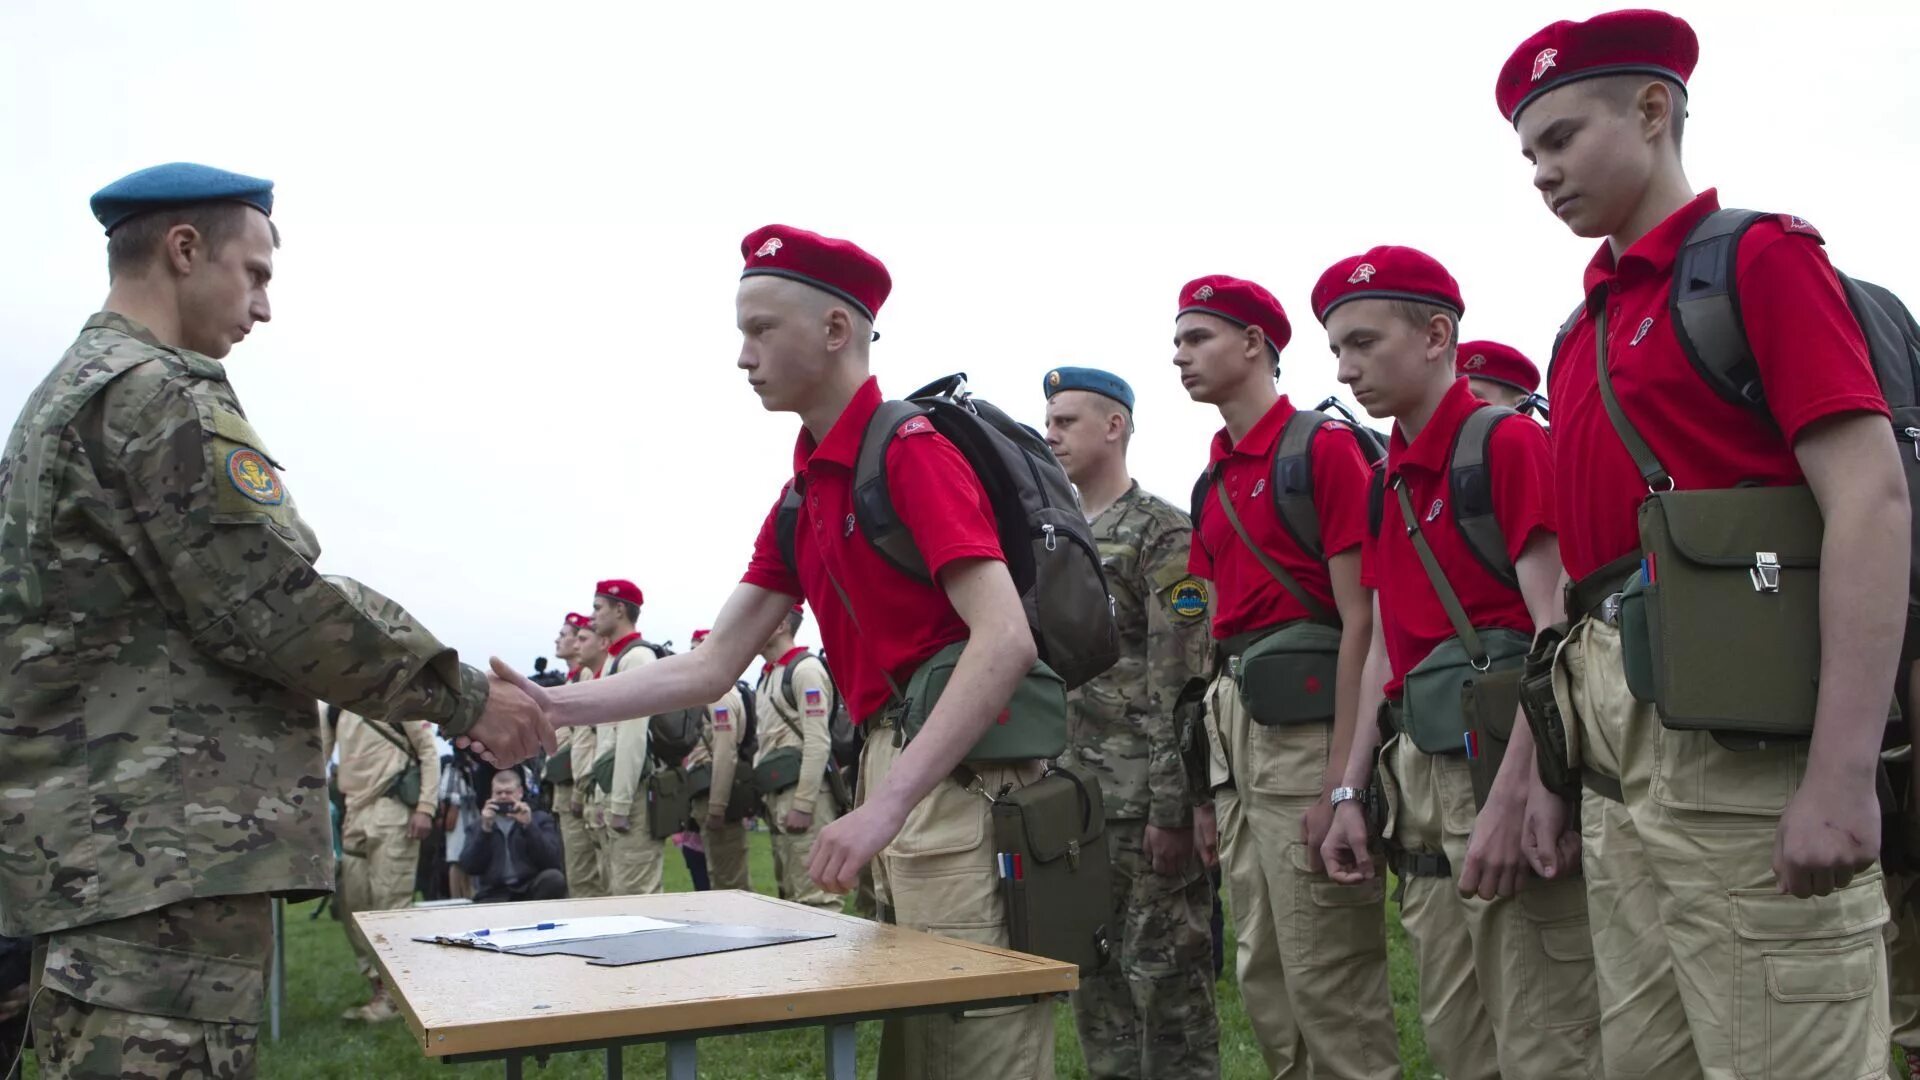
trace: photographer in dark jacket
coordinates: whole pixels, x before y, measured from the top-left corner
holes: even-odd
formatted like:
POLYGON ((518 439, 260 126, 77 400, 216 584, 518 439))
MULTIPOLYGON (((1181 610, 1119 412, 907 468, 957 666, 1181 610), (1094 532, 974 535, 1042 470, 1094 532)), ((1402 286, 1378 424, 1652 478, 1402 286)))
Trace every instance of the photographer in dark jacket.
POLYGON ((550 813, 533 810, 526 801, 525 783, 519 769, 504 769, 492 776, 489 800, 481 810, 481 833, 470 838, 459 859, 460 866, 475 881, 474 901, 480 903, 566 898, 567 894, 563 853, 557 825, 550 813))

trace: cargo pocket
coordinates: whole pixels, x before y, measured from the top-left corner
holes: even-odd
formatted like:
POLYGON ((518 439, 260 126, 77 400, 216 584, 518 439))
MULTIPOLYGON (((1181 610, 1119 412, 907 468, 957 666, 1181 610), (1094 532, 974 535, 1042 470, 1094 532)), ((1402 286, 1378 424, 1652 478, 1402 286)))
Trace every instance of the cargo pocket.
POLYGON ((1803 1077, 1879 1075, 1873 1070, 1885 1064, 1890 1035, 1886 948, 1882 929, 1887 918, 1881 875, 1875 873, 1827 896, 1803 900, 1768 889, 1737 890, 1730 894, 1736 939, 1733 1047, 1738 1075, 1756 1080, 1786 1080, 1803 1077))
POLYGON ((1344 885, 1312 872, 1304 843, 1290 843, 1286 851, 1296 885, 1294 917, 1301 922, 1291 935, 1296 961, 1305 967, 1328 967, 1385 956, 1385 875, 1376 874, 1372 880, 1356 885, 1344 885))
POLYGON ((264 1004, 265 955, 257 959, 214 956, 79 932, 55 933, 48 941, 42 978, 45 987, 86 1003, 130 1014, 168 1017, 218 1025, 258 1025, 264 1004))
POLYGON ((911 811, 900 833, 883 852, 896 924, 986 944, 1006 945, 1006 915, 988 845, 990 805, 983 796, 967 791, 951 780, 943 780, 911 811))
POLYGON ((1321 723, 1271 727, 1248 722, 1246 726, 1249 787, 1256 793, 1290 797, 1312 797, 1321 795, 1330 746, 1331 724, 1321 723))
POLYGON ((1599 1014, 1592 937, 1586 909, 1586 892, 1582 881, 1532 882, 1513 900, 1522 916, 1516 957, 1510 953, 1508 962, 1517 962, 1523 975, 1523 1003, 1530 1024, 1541 1029, 1572 1028, 1598 1024, 1599 1014))
POLYGON ((1707 732, 1674 730, 1661 726, 1654 729, 1660 743, 1650 792, 1657 803, 1670 809, 1712 815, 1748 815, 1776 817, 1783 812, 1805 771, 1808 745, 1804 740, 1780 740, 1749 750, 1729 750, 1707 732))

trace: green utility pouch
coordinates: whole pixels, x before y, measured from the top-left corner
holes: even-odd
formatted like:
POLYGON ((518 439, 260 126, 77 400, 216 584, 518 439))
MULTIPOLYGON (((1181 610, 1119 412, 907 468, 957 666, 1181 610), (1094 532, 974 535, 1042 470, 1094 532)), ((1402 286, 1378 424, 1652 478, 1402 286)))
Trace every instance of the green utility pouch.
POLYGON ((1302 619, 1265 634, 1231 659, 1233 676, 1243 705, 1254 722, 1266 726, 1289 726, 1331 722, 1333 718, 1341 631, 1337 626, 1302 619))
POLYGON ((1011 949, 1076 964, 1084 976, 1098 970, 1110 960, 1109 919, 1112 903, 1108 850, 1104 837, 1104 810, 1098 783, 1055 765, 1035 783, 994 795, 991 813, 1002 894, 1006 902, 1011 949))
POLYGON ((544 780, 549 785, 570 784, 574 781, 571 750, 567 750, 551 755, 547 758, 544 773, 544 780))
POLYGON ((608 793, 611 789, 615 765, 614 755, 609 753, 600 757, 595 761, 590 773, 588 787, 589 792, 608 793))
POLYGON ((691 799, 686 775, 678 768, 660 767, 653 770, 643 782, 646 801, 646 813, 649 835, 655 839, 664 840, 686 828, 691 815, 691 799))
POLYGON ((1476 808, 1483 809, 1500 770, 1511 739, 1516 714, 1519 709, 1519 695, 1523 669, 1516 665, 1482 674, 1462 689, 1461 706, 1468 725, 1467 752, 1476 808))
POLYGON ((855 770, 830 766, 828 772, 828 786, 839 816, 844 816, 856 808, 854 788, 858 777, 849 777, 855 770))
POLYGON ((1653 646, 1649 624, 1649 602, 1654 592, 1640 573, 1635 573, 1619 594, 1618 625, 1621 642, 1623 671, 1629 691, 1636 700, 1650 704, 1657 701, 1653 665, 1653 646))
POLYGON ((421 792, 422 772, 417 750, 406 737, 397 722, 381 722, 368 719, 363 721, 378 735, 395 746, 408 756, 408 764, 386 787, 382 795, 400 802, 410 808, 417 806, 421 792))
POLYGON ((1494 710, 1503 701, 1510 713, 1518 704, 1518 679, 1531 643, 1527 635, 1501 628, 1472 630, 1469 638, 1456 635, 1442 642, 1404 677, 1403 696, 1405 732, 1419 750, 1429 754, 1472 753, 1466 739, 1475 710, 1494 710))
MULTIPOLYGON (((1014 762, 1053 758, 1064 752, 1067 744, 1066 690, 1063 681, 1045 663, 1037 661, 1016 687, 1007 709, 974 746, 964 760, 979 762, 1014 762)), ((912 741, 945 691, 965 645, 964 641, 947 646, 920 666, 905 687, 901 734, 904 741, 912 741)))
POLYGON ((709 794, 711 787, 711 766, 706 763, 685 769, 686 785, 690 800, 696 800, 709 794))
POLYGON ((768 799, 795 786, 798 781, 803 752, 799 747, 781 746, 763 753, 752 769, 752 787, 761 799, 768 799))
MULTIPOLYGON (((736 769, 724 812, 725 820, 729 822, 740 821, 753 814, 757 804, 755 791, 749 770, 736 769)), ((686 782, 690 804, 705 795, 711 803, 712 769, 711 764, 703 764, 686 770, 686 782)))
POLYGON ((1559 650, 1568 636, 1569 625, 1561 622, 1539 632, 1525 660, 1518 688, 1519 698, 1533 736, 1539 775, 1547 790, 1563 797, 1577 795, 1580 789, 1579 767, 1572 759, 1567 731, 1567 719, 1562 715, 1553 689, 1553 672, 1559 650))

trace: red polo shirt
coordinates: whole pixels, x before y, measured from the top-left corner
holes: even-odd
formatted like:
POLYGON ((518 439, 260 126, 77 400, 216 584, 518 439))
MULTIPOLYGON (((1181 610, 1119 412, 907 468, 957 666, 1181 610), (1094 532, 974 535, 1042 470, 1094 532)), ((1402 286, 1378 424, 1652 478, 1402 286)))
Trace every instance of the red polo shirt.
MULTIPOLYGON (((863 722, 888 702, 887 672, 903 686, 917 667, 943 648, 970 635, 939 584, 922 583, 894 569, 865 539, 853 515, 853 470, 864 430, 883 400, 876 380, 868 379, 821 443, 803 428, 795 446, 793 486, 805 494, 795 534, 796 579, 781 558, 776 529, 780 499, 764 520, 743 582, 805 600, 815 614, 837 685, 856 721, 863 722), (829 571, 848 592, 854 615, 851 619, 828 576, 829 571)), ((920 417, 904 423, 887 454, 886 467, 893 506, 933 576, 958 559, 983 558, 1004 561, 993 512, 975 472, 958 450, 920 417)))
POLYGON ((1598 391, 1594 314, 1608 303, 1609 371, 1623 410, 1682 491, 1747 485, 1778 486, 1805 482, 1791 444, 1813 421, 1859 411, 1889 415, 1870 364, 1866 343, 1813 228, 1800 219, 1776 215, 1753 224, 1741 242, 1736 270, 1738 301, 1772 418, 1720 399, 1694 370, 1677 342, 1669 308, 1673 265, 1690 229, 1719 206, 1715 191, 1709 189, 1631 246, 1616 263, 1604 243, 1585 271, 1586 306, 1551 367, 1552 445, 1558 479, 1555 516, 1564 564, 1575 581, 1638 549, 1637 512, 1647 487, 1607 416, 1598 391))
MULTIPOLYGON (((1454 441, 1471 411, 1489 406, 1472 395, 1467 378, 1457 379, 1424 429, 1410 444, 1397 424, 1389 441, 1387 480, 1401 479, 1435 557, 1476 628, 1505 628, 1531 635, 1535 628, 1520 591, 1504 584, 1482 564, 1455 521, 1449 485, 1454 441)), ((1362 581, 1376 589, 1391 673, 1384 692, 1397 701, 1405 675, 1455 632, 1407 532, 1397 498, 1389 487, 1382 508, 1381 529, 1363 545, 1362 581)), ((1535 533, 1552 532, 1549 517, 1553 488, 1550 450, 1545 430, 1527 417, 1512 417, 1497 424, 1490 442, 1488 466, 1493 489, 1494 516, 1505 539, 1508 558, 1515 562, 1535 533)))
MULTIPOLYGON (((1279 519, 1269 489, 1272 457, 1285 424, 1297 411, 1284 394, 1236 446, 1225 428, 1214 436, 1208 465, 1224 464, 1221 474, 1238 514, 1249 535, 1312 596, 1330 611, 1337 611, 1326 566, 1299 547, 1279 519)), ((1212 632, 1217 641, 1306 617, 1310 613, 1281 586, 1240 539, 1219 504, 1219 491, 1210 486, 1191 544, 1188 571, 1212 581, 1216 593, 1212 632)), ((1331 421, 1316 432, 1311 447, 1314 503, 1319 515, 1323 547, 1328 558, 1361 545, 1368 521, 1367 492, 1371 471, 1352 431, 1331 421)))

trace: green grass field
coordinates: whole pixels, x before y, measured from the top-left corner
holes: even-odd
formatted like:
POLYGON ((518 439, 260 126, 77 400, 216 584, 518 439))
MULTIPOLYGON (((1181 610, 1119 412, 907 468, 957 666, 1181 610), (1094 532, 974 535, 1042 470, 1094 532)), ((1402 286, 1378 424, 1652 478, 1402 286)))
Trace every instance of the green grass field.
MULTIPOLYGON (((326 914, 310 919, 318 902, 289 906, 286 913, 288 988, 281 1040, 263 1042, 259 1074, 266 1080, 328 1080, 350 1078, 442 1080, 454 1076, 501 1076, 500 1064, 476 1064, 451 1068, 423 1056, 400 1020, 373 1027, 340 1019, 340 1011, 365 1001, 367 986, 357 973, 341 926, 326 914)), ((824 1073, 822 1039, 816 1027, 701 1041, 698 1049, 701 1076, 717 1078, 816 1078, 824 1073)), ((1402 1057, 1408 1080, 1430 1080, 1438 1075, 1429 1064, 1418 1019, 1415 974, 1396 910, 1390 910, 1391 981, 1402 1057)), ((1233 975, 1232 940, 1228 933, 1226 974, 1217 985, 1221 1027, 1222 1076, 1231 1080, 1264 1076, 1262 1062, 1244 1013, 1233 975)), ((585 1080, 602 1077, 603 1054, 575 1053, 552 1056, 543 1068, 529 1060, 526 1075, 537 1080, 585 1080)), ((1086 1077, 1069 1004, 1056 1005, 1056 1071, 1061 1080, 1086 1077)), ((626 1076, 662 1076, 662 1048, 655 1044, 625 1050, 626 1076)), ((758 890, 772 894, 773 875, 767 837, 752 833, 752 876, 758 890)), ((861 1024, 859 1040, 860 1076, 872 1076, 878 1052, 879 1024, 861 1024)), ((692 889, 683 861, 671 851, 667 860, 667 888, 679 891, 692 889)), ((30 1060, 24 1074, 34 1080, 38 1075, 30 1060)))

